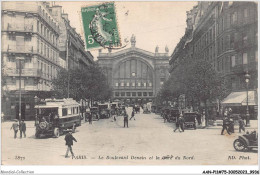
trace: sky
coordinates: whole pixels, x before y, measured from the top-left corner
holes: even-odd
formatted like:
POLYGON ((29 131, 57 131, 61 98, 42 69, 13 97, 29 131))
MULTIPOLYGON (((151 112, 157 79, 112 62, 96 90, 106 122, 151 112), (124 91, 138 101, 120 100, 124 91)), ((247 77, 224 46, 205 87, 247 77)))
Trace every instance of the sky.
MULTIPOLYGON (((192 2, 178 2, 174 1, 170 2, 123 2, 116 1, 115 3, 116 7, 117 19, 121 37, 123 41, 126 37, 129 41, 133 33, 136 37, 136 47, 152 52, 155 52, 155 48, 158 44, 159 48, 159 53, 165 53, 165 46, 167 45, 169 49, 169 54, 171 54, 178 43, 180 39, 184 34, 186 26, 186 12, 192 9, 198 3, 194 1, 192 2)), ((76 31, 84 37, 83 33, 83 29, 81 23, 80 13, 81 7, 94 5, 103 3, 101 2, 85 2, 87 1, 79 2, 55 2, 56 5, 61 5, 65 13, 68 13, 71 26, 76 28, 76 31)), ((97 59, 98 51, 96 50, 91 52, 95 60, 97 59)), ((103 49, 102 52, 107 54, 108 50, 107 49, 103 49)), ((130 43, 127 47, 130 47, 130 43)))

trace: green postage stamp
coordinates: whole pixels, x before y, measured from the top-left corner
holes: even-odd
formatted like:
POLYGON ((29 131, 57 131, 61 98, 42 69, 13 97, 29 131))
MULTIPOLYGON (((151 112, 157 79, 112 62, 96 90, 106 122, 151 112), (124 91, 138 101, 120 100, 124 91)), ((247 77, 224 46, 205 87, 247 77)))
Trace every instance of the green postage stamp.
POLYGON ((121 46, 121 41, 118 28, 116 14, 115 10, 115 6, 113 2, 109 3, 106 3, 99 5, 84 7, 81 8, 81 11, 82 21, 84 32, 84 36, 86 48, 87 50, 96 49, 101 47, 106 48, 117 48, 121 46))

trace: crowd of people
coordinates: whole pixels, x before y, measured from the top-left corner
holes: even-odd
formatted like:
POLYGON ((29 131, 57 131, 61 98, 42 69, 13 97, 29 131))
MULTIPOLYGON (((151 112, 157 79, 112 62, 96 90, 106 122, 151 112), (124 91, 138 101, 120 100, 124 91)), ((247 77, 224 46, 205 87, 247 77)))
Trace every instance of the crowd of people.
MULTIPOLYGON (((224 131, 226 131, 230 136, 233 132, 234 134, 234 121, 232 117, 231 118, 232 113, 232 109, 226 109, 224 113, 224 117, 222 127, 221 135, 224 135, 224 131)), ((241 133, 241 131, 245 132, 245 125, 244 121, 240 115, 238 118, 239 129, 239 133, 241 133)))

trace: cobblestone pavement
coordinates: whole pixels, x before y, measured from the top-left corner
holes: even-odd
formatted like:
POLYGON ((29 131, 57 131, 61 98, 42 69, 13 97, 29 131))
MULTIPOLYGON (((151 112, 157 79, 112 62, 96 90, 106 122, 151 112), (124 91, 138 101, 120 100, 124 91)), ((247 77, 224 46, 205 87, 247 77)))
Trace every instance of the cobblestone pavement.
POLYGON ((257 164, 257 159, 258 155, 256 150, 249 152, 236 152, 233 147, 233 142, 238 136, 237 129, 235 134, 229 135, 220 135, 221 127, 213 127, 210 129, 185 130, 185 132, 173 132, 175 125, 172 123, 164 123, 160 116, 153 114, 136 114, 136 120, 129 121, 129 128, 123 128, 123 117, 117 117, 116 121, 109 119, 103 119, 98 121, 94 121, 92 126, 85 122, 77 128, 77 132, 72 135, 79 141, 73 144, 73 149, 76 156, 67 158, 64 157, 66 150, 64 135, 57 138, 47 138, 35 139, 34 135, 35 129, 32 122, 27 122, 27 138, 17 139, 13 139, 13 131, 10 129, 12 122, 6 122, 2 124, 2 164, 7 165, 130 165, 219 165, 248 165, 257 164))

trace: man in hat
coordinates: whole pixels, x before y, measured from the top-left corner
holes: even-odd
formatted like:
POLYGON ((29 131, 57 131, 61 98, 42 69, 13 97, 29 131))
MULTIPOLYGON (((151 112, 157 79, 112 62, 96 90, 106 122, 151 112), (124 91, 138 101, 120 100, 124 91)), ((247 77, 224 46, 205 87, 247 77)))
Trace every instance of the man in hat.
POLYGON ((23 118, 19 125, 20 134, 20 138, 22 138, 22 132, 24 135, 25 138, 26 136, 26 132, 25 134, 26 130, 26 122, 25 124, 24 120, 23 118))
POLYGON ((67 149, 66 153, 65 158, 68 158, 68 154, 70 150, 71 153, 73 157, 74 155, 72 148, 73 142, 73 141, 77 142, 77 140, 72 136, 72 132, 71 131, 67 134, 66 134, 65 138, 66 144, 64 144, 68 146, 67 149))
POLYGON ((179 120, 179 125, 183 133, 184 131, 184 121, 183 114, 180 114, 180 116, 178 120, 179 120))
POLYGON ((18 130, 19 128, 19 124, 17 119, 13 120, 16 121, 12 124, 12 128, 11 126, 10 130, 13 129, 14 131, 14 139, 16 139, 18 130))
POLYGON ((179 117, 178 119, 177 117, 176 121, 175 125, 176 123, 176 127, 174 131, 175 133, 178 128, 179 132, 181 132, 179 122, 179 117))
POLYGON ((126 127, 126 125, 128 129, 128 116, 129 117, 125 109, 123 113, 124 119, 124 127, 126 127))
POLYGON ((239 116, 238 120, 239 124, 239 132, 240 134, 242 129, 245 133, 245 125, 244 120, 241 120, 243 119, 239 116))
POLYGON ((231 133, 229 131, 228 127, 229 125, 229 121, 228 117, 224 117, 223 122, 221 134, 222 136, 224 132, 225 129, 230 136, 231 133))
POLYGON ((133 117, 134 121, 135 119, 136 121, 135 116, 134 108, 132 111, 130 121, 133 117))

